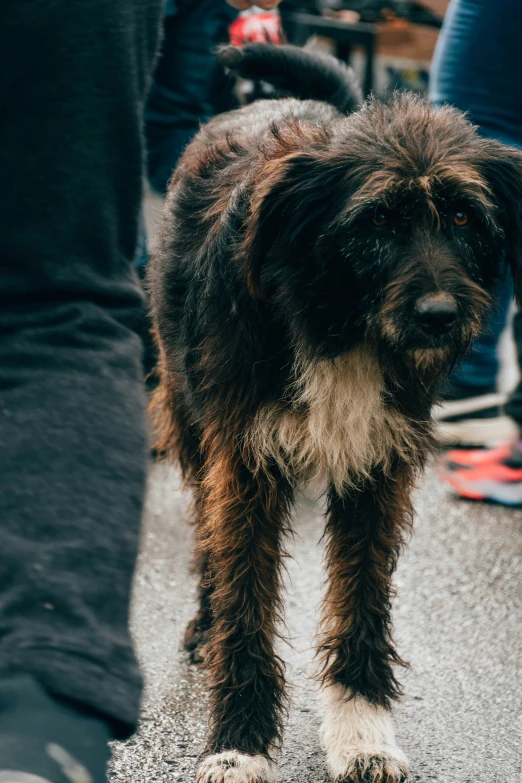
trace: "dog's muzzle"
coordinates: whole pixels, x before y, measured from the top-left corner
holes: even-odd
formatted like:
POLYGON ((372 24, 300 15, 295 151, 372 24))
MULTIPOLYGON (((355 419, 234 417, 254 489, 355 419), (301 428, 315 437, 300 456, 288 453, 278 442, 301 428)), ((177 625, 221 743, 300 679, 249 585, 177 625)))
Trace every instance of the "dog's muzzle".
POLYGON ((457 322, 458 312, 458 307, 454 297, 448 294, 427 295, 417 301, 415 309, 415 318, 418 325, 425 333, 431 336, 439 336, 447 334, 451 331, 457 322))

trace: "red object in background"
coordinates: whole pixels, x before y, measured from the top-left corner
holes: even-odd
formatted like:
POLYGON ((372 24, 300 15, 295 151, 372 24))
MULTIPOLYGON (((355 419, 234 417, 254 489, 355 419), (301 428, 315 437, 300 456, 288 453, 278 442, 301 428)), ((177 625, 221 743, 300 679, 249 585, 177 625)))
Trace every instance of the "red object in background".
POLYGON ((270 42, 274 44, 282 44, 282 30, 280 18, 278 14, 270 13, 262 13, 241 16, 233 22, 229 29, 230 35, 230 42, 235 45, 239 46, 249 43, 261 43, 270 42))

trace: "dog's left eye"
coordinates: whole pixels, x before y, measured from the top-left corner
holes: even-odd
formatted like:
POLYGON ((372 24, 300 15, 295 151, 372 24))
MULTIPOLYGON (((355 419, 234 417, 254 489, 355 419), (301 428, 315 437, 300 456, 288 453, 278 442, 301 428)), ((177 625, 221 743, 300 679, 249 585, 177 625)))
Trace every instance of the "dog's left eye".
POLYGON ((378 207, 375 210, 371 218, 372 225, 378 228, 384 228, 388 226, 390 221, 388 213, 383 209, 378 207))
POLYGON ((464 227, 468 225, 470 221, 470 216, 466 211, 460 210, 454 214, 453 218, 453 222, 456 227, 460 228, 464 227))

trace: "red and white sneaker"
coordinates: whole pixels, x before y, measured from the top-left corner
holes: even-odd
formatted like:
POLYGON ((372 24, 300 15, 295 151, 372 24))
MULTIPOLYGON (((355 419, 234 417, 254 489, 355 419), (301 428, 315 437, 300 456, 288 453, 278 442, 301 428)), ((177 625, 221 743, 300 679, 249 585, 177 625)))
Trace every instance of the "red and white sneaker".
POLYGON ((501 462, 510 456, 513 448, 513 443, 509 441, 492 448, 456 449, 452 449, 446 452, 438 461, 439 468, 446 470, 452 470, 467 469, 497 462, 501 462))
POLYGON ((517 441, 502 444, 496 448, 470 451, 456 450, 449 451, 439 463, 439 476, 443 482, 449 485, 458 496, 469 499, 489 501, 511 506, 522 506, 522 442, 519 438, 517 441))

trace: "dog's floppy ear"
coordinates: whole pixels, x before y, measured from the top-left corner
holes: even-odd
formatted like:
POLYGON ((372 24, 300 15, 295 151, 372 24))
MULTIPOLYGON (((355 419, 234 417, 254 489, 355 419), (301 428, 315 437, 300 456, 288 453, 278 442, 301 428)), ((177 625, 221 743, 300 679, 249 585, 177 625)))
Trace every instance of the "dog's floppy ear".
POLYGON ((482 169, 493 194, 494 199, 499 211, 498 217, 506 238, 506 259, 511 270, 517 303, 522 306, 522 152, 515 148, 508 147, 498 142, 487 141, 487 155, 482 169))
POLYGON ((246 279, 251 295, 257 298, 264 298, 261 276, 264 263, 275 257, 288 258, 289 253, 294 258, 312 253, 318 228, 331 212, 337 186, 342 172, 314 150, 293 152, 280 158, 269 160, 262 170, 252 194, 244 241, 241 249, 246 279))

